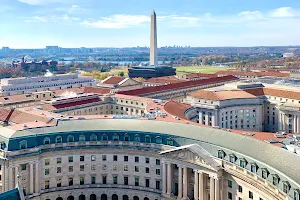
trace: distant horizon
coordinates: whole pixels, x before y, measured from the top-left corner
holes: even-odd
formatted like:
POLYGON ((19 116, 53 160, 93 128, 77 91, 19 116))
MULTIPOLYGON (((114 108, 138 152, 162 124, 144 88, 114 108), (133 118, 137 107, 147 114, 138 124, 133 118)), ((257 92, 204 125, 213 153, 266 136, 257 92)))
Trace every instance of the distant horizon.
MULTIPOLYGON (((300 47, 300 43, 299 45, 278 45, 260 46, 191 46, 187 45, 183 46, 175 45, 176 48, 180 47, 187 48, 246 48, 265 47, 300 47)), ((150 48, 150 46, 137 46, 119 47, 67 47, 57 46, 60 48, 69 49, 75 49, 86 48, 90 49, 105 48, 113 48, 117 49, 128 48, 150 48)), ((2 50, 1 48, 9 47, 7 48, 11 49, 46 49, 46 46, 44 47, 40 47, 34 48, 36 47, 28 48, 15 48, 7 46, 4 46, 0 48, 0 50, 2 50)), ((169 45, 171 46, 158 46, 158 48, 161 48, 170 47, 174 48, 174 45, 169 45)), ((58 45, 46 45, 48 46, 56 46, 58 45)))

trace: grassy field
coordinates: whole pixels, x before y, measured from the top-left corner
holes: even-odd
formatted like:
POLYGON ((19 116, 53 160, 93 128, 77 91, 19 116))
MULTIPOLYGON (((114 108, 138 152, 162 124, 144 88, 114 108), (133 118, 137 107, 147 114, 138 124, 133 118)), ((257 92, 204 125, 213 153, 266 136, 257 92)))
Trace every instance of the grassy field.
POLYGON ((198 72, 203 73, 214 73, 220 71, 222 71, 227 70, 232 68, 223 67, 209 66, 177 66, 179 67, 174 67, 176 68, 176 72, 177 74, 194 73, 198 72))

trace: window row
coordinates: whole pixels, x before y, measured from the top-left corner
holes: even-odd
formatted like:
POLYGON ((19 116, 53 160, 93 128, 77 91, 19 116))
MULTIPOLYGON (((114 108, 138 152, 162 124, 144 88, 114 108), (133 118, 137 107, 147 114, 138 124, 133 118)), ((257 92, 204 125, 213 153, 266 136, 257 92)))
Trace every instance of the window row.
MULTIPOLYGON (((89 182, 87 182, 85 177, 84 176, 80 176, 79 179, 79 183, 80 185, 89 184, 95 184, 97 183, 96 178, 96 176, 91 176, 89 182)), ((113 178, 112 183, 114 184, 118 184, 129 185, 129 178, 128 176, 124 176, 123 179, 122 184, 119 179, 120 179, 117 175, 113 175, 113 178)), ((133 177, 134 184, 132 185, 136 186, 140 186, 140 178, 138 177, 133 177)), ((151 180, 149 178, 145 178, 144 186, 146 187, 150 187, 151 180)), ((56 187, 62 187, 62 180, 63 179, 60 178, 56 179, 56 187)), ((68 180, 68 186, 73 186, 74 184, 74 179, 73 177, 69 177, 68 180)), ((46 189, 50 189, 50 180, 46 180, 44 183, 44 188, 46 189)), ((159 190, 161 186, 161 181, 157 180, 155 182, 155 189, 157 189, 159 190)), ((108 176, 104 175, 102 177, 102 184, 108 184, 107 177, 108 176)))

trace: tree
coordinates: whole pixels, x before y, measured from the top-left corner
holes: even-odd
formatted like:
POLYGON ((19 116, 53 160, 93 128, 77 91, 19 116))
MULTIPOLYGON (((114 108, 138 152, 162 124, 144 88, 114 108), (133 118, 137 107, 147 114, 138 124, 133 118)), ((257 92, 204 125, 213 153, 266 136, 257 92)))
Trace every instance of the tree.
POLYGON ((124 77, 124 72, 119 72, 119 76, 124 77))

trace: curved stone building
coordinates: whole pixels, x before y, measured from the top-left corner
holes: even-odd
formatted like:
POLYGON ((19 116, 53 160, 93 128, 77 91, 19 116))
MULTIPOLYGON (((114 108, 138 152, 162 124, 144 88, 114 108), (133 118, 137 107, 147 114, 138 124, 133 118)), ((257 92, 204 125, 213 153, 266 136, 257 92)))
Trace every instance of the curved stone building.
POLYGON ((247 199, 262 200, 299 199, 300 189, 300 157, 286 150, 249 136, 223 130, 205 127, 183 120, 175 120, 121 119, 98 118, 90 116, 57 121, 57 123, 47 126, 15 124, 0 129, 1 153, 1 179, 0 186, 3 192, 13 189, 18 181, 18 174, 27 199, 34 200, 103 200, 107 199, 116 200, 145 200, 178 199, 216 200, 235 199, 242 200, 247 199))

